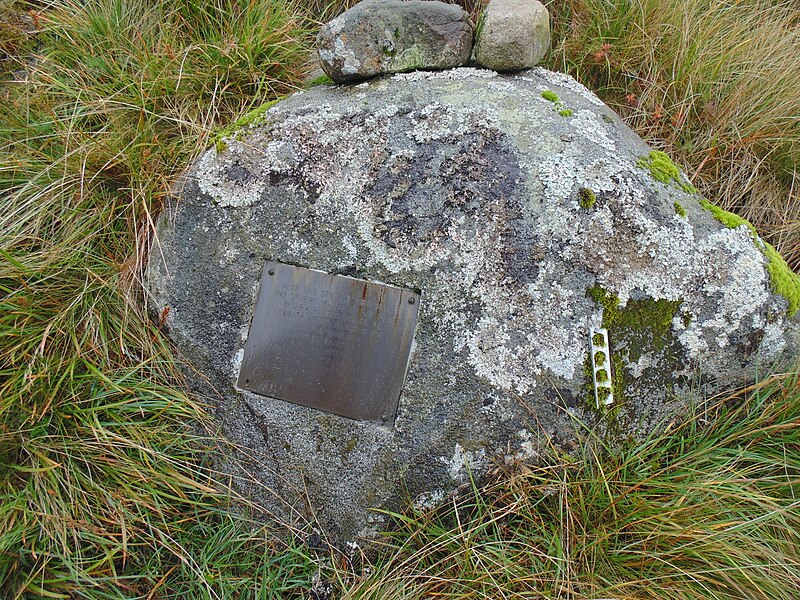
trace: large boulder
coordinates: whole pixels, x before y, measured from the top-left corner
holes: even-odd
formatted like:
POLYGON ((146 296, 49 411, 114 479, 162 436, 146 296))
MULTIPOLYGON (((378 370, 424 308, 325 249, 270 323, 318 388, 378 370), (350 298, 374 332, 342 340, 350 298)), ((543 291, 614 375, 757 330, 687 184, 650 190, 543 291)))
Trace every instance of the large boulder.
POLYGON ((548 10, 538 0, 490 0, 479 20, 475 44, 475 58, 478 64, 484 67, 499 71, 519 70, 535 66, 542 60, 550 48, 551 38, 548 10))
POLYGON ((514 76, 466 68, 396 75, 353 86, 320 86, 284 99, 203 154, 190 171, 179 197, 163 212, 148 270, 153 306, 192 367, 186 370, 196 391, 216 399, 216 415, 234 450, 227 467, 252 497, 281 518, 309 518, 339 540, 367 534, 382 526, 383 516, 368 509, 397 506, 407 496, 419 507, 430 506, 498 462, 533 459, 552 448, 568 451, 586 426, 612 442, 647 435, 694 400, 745 382, 778 360, 798 355, 798 323, 784 294, 794 279, 749 228, 711 213, 666 156, 652 151, 610 109, 570 77, 537 68, 514 76), (410 361, 394 424, 351 419, 240 389, 236 384, 265 261, 276 261, 420 291, 419 318, 410 361), (614 402, 609 408, 596 400, 593 381, 596 331, 607 330, 610 368, 614 402))
POLYGON ((364 0, 322 27, 317 38, 317 47, 321 65, 326 74, 337 82, 352 82, 385 73, 444 69, 465 65, 470 59, 472 48, 473 26, 467 13, 459 6, 436 1, 418 0, 364 0))

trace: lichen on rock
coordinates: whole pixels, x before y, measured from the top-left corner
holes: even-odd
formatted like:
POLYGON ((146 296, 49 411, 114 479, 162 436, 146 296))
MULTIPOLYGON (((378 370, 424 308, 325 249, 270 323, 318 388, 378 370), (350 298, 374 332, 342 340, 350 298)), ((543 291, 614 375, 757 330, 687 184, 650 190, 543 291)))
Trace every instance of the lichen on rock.
POLYGON ((217 414, 224 432, 242 449, 238 459, 253 484, 242 484, 248 494, 285 519, 314 515, 321 527, 346 539, 381 527, 370 507, 397 508, 404 494, 425 506, 486 472, 494 459, 535 458, 553 447, 569 450, 578 421, 602 430, 609 419, 627 436, 643 436, 683 408, 692 393, 710 394, 742 382, 772 361, 797 355, 798 329, 783 297, 773 293, 766 258, 746 227, 725 228, 671 177, 666 185, 637 164, 651 149, 591 93, 566 75, 535 69, 514 76, 467 68, 447 71, 398 74, 355 86, 317 86, 269 107, 267 118, 224 139, 223 150, 209 149, 189 172, 179 200, 171 205, 157 228, 161 252, 153 253, 148 275, 154 308, 171 307, 166 324, 181 350, 205 376, 191 380, 207 394, 206 380, 220 395, 217 414), (236 389, 235 380, 263 266, 268 259, 421 291, 416 340, 393 429, 351 420, 236 389), (586 402, 586 361, 591 362, 591 331, 607 326, 615 409, 603 412, 586 402), (575 113, 564 119, 541 94, 549 89, 575 113), (676 201, 685 209, 686 219, 676 215, 676 201))
POLYGON ((317 48, 321 67, 332 80, 338 82, 353 82, 384 73, 394 73, 425 69, 445 69, 465 65, 469 60, 472 49, 473 27, 468 14, 459 6, 442 2, 413 0, 363 0, 324 25, 317 36, 317 48))
POLYGON ((767 267, 773 289, 778 294, 786 298, 788 305, 788 315, 793 316, 800 308, 800 276, 791 269, 783 258, 772 245, 760 239, 754 226, 744 218, 714 205, 704 199, 700 199, 701 206, 711 213, 719 222, 729 228, 746 228, 751 234, 754 241, 761 249, 768 261, 767 267))

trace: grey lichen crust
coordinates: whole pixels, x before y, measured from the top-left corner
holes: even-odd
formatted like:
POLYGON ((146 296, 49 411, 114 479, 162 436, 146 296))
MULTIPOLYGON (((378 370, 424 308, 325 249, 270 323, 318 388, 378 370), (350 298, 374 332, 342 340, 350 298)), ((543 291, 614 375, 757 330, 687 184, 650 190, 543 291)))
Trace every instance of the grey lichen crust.
POLYGON ((266 111, 261 125, 230 138, 221 154, 210 148, 192 169, 180 197, 163 217, 149 270, 154 309, 170 306, 166 324, 179 346, 220 396, 217 413, 227 435, 249 459, 247 491, 274 513, 312 518, 341 540, 380 529, 384 518, 368 508, 398 507, 405 496, 424 508, 490 468, 491 462, 534 458, 552 443, 569 452, 578 419, 620 439, 643 435, 698 395, 712 393, 742 382, 776 360, 797 355, 798 326, 786 316, 786 300, 772 292, 763 256, 747 230, 724 228, 679 186, 660 183, 636 163, 650 149, 591 93, 567 76, 536 69, 512 76, 465 68, 450 71, 396 75, 355 86, 322 86, 294 95, 266 111), (422 295, 415 345, 394 429, 355 421, 234 389, 263 263, 268 259, 419 289, 422 295), (608 327, 615 403, 611 412, 598 411, 585 383, 591 328, 608 327), (573 112, 560 116, 542 93, 551 89, 573 112), (581 206, 581 190, 591 190, 595 202, 581 206), (678 201, 686 215, 675 214, 678 201))
POLYGON ((473 26, 467 13, 457 5, 438 2, 415 0, 363 0, 322 27, 317 37, 317 48, 321 67, 335 82, 353 82, 384 73, 408 72, 418 69, 445 69, 468 64, 472 50, 473 26))

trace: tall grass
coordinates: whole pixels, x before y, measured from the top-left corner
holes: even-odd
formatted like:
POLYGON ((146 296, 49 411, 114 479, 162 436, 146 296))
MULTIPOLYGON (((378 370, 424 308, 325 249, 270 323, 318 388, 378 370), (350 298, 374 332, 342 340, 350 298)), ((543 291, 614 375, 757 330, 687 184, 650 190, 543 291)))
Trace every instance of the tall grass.
POLYGON ((794 269, 800 269, 800 60, 800 6, 793 0, 552 0, 549 4, 556 32, 552 64, 559 69, 570 71, 617 109, 642 136, 682 161, 695 186, 716 203, 751 220, 765 239, 776 246, 794 269))
MULTIPOLYGON (((130 0, 93 0, 86 2, 61 2, 38 14, 37 50, 33 57, 20 56, 0 92, 0 293, 0 590, 7 595, 126 597, 165 586, 180 565, 194 564, 179 540, 189 514, 203 516, 190 526, 198 531, 218 518, 225 496, 198 459, 213 440, 204 439, 203 410, 183 392, 170 352, 158 330, 145 313, 141 289, 142 267, 156 214, 177 175, 206 144, 209 133, 251 106, 295 88, 303 74, 297 66, 305 59, 306 25, 289 4, 276 0, 146 3, 130 0)), ((189 572, 191 579, 203 579, 207 573, 189 572)))

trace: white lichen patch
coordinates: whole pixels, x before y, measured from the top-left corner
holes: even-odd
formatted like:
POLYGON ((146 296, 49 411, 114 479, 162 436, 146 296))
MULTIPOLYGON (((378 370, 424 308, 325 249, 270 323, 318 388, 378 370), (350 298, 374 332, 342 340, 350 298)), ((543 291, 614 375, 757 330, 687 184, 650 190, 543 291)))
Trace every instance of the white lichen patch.
POLYGON ((510 465, 516 462, 525 462, 539 457, 540 455, 536 438, 532 432, 527 429, 520 429, 516 434, 520 444, 517 447, 517 451, 511 454, 505 454, 504 461, 506 465, 510 465))
POLYGON ((343 29, 344 25, 341 19, 335 19, 327 25, 334 42, 332 49, 325 46, 319 46, 318 50, 320 58, 324 63, 331 64, 341 63, 341 72, 345 75, 357 75, 361 66, 361 62, 356 55, 353 48, 347 46, 343 37, 339 35, 343 29))
POLYGON ((466 450, 458 443, 456 443, 452 457, 440 457, 440 460, 447 466, 447 470, 451 479, 457 482, 465 481, 470 473, 478 472, 483 470, 487 463, 486 453, 485 449, 481 449, 473 451, 466 450))
POLYGON ((234 381, 238 378, 242 363, 244 355, 244 348, 242 348, 237 350, 231 362, 232 369, 231 371, 234 381))
POLYGON ((227 139, 225 152, 219 155, 213 147, 205 152, 200 158, 197 171, 199 173, 198 182, 201 191, 211 196, 216 203, 223 207, 241 208, 250 206, 258 202, 264 189, 264 181, 270 173, 286 173, 295 166, 295 154, 292 145, 283 140, 271 141, 264 144, 257 157, 253 156, 249 146, 236 139, 227 139))
POLYGON ((783 351, 786 345, 786 340, 785 331, 786 325, 783 319, 778 319, 777 322, 767 324, 763 329, 764 336, 759 346, 757 353, 759 359, 768 363, 776 359, 783 351))
POLYGON ((582 138, 588 140, 610 152, 616 151, 616 145, 610 134, 610 128, 599 118, 595 112, 588 110, 579 110, 573 113, 573 117, 570 124, 582 138))
POLYGON ((486 69, 481 69, 470 67, 460 67, 460 68, 437 71, 415 71, 407 73, 401 73, 393 75, 391 79, 408 82, 416 82, 430 80, 463 80, 475 78, 488 79, 492 79, 498 76, 497 72, 486 69))
POLYGON ((467 131, 467 123, 462 114, 438 103, 434 103, 425 106, 421 110, 410 113, 410 118, 416 122, 413 128, 407 132, 408 137, 420 145, 449 138, 453 136, 463 136, 467 131))
POLYGON ((441 504, 443 500, 447 497, 447 493, 442 490, 435 490, 433 491, 423 493, 417 496, 413 502, 414 509, 420 512, 426 512, 435 508, 441 504))
MULTIPOLYGON (((647 368, 648 369, 658 365, 658 358, 652 353, 645 353, 640 357, 638 361, 632 362, 628 365, 631 375, 637 378, 642 376, 647 368)), ((676 321, 681 321, 680 317, 676 317, 676 321)), ((677 323, 673 323, 674 327, 677 323)), ((682 326, 682 323, 678 326, 682 326)))
POLYGON ((231 161, 218 158, 216 151, 212 148, 205 152, 199 160, 199 171, 205 175, 198 180, 201 191, 209 195, 219 204, 224 207, 245 207, 254 204, 260 196, 260 189, 253 186, 239 185, 231 182, 223 176, 223 169, 232 165, 231 161))

